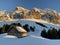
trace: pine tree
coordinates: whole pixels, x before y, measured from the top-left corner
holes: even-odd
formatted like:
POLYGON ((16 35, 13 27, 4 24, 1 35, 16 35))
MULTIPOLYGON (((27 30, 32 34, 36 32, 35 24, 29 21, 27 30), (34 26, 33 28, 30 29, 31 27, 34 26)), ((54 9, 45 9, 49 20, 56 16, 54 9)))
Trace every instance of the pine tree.
POLYGON ((6 32, 5 29, 6 25, 4 23, 2 31, 4 34, 6 32))
POLYGON ((58 35, 58 39, 60 39, 60 28, 57 33, 58 35))
POLYGON ((35 30, 34 31, 35 27, 30 26, 30 30, 34 32, 35 30))
POLYGON ((47 34, 45 29, 43 29, 42 33, 41 31, 41 36, 47 38, 47 34))
POLYGON ((30 32, 29 27, 28 29, 29 25, 27 24, 22 27, 28 32, 30 32))
POLYGON ((52 38, 55 39, 57 38, 57 29, 53 28, 52 29, 52 38))

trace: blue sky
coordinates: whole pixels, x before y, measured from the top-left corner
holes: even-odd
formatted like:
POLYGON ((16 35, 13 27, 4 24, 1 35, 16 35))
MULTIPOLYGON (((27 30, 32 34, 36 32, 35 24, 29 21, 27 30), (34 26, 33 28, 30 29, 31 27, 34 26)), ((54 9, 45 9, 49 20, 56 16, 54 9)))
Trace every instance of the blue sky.
POLYGON ((60 12, 60 0, 0 0, 0 10, 2 10, 13 11, 17 6, 21 6, 28 9, 31 9, 35 7, 43 9, 48 8, 54 9, 59 12, 60 12))

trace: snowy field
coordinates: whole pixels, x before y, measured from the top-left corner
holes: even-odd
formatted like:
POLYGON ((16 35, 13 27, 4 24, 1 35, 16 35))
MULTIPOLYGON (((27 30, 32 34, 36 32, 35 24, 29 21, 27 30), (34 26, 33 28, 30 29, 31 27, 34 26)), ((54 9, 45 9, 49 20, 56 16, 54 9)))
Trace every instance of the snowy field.
MULTIPOLYGON (((16 20, 12 21, 2 22, 0 22, 0 27, 2 27, 4 23, 5 24, 8 23, 6 24, 17 23, 21 23, 22 25, 29 24, 29 26, 35 26, 35 32, 29 32, 27 37, 22 38, 18 38, 14 36, 8 35, 6 34, 8 33, 2 34, 0 36, 0 44, 3 45, 59 45, 60 44, 60 40, 54 40, 46 39, 41 37, 40 34, 44 27, 41 26, 35 23, 36 22, 38 21, 34 20, 36 21, 30 20, 16 20)), ((60 26, 57 26, 52 24, 46 23, 48 22, 39 21, 39 23, 41 23, 47 26, 47 27, 49 27, 44 29, 49 29, 51 26, 57 28, 55 29, 59 29, 60 27, 60 26)))

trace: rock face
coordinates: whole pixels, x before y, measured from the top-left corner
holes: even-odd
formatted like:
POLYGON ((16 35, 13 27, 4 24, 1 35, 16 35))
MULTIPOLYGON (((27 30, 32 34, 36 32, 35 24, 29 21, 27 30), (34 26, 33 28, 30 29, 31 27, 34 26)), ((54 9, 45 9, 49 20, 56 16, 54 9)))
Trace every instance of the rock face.
POLYGON ((37 9, 38 8, 34 8, 31 10, 30 10, 29 14, 30 12, 30 16, 31 18, 40 19, 41 17, 41 10, 37 9))
POLYGON ((3 21, 10 20, 10 18, 9 13, 8 13, 4 10, 2 11, 0 11, 0 21, 3 21))
POLYGON ((4 21, 12 19, 41 19, 46 21, 50 23, 59 24, 60 24, 60 13, 59 13, 56 11, 52 9, 47 8, 43 10, 42 9, 34 8, 31 10, 26 9, 22 7, 16 7, 15 10, 14 9, 12 13, 8 13, 8 12, 4 10, 2 11, 0 11, 0 21, 4 21))
POLYGON ((31 10, 26 9, 22 7, 18 7, 12 12, 11 17, 13 19, 33 19, 31 18, 36 19, 40 19, 50 22, 57 24, 59 23, 60 25, 60 21, 58 20, 60 20, 60 16, 59 13, 56 13, 58 12, 52 9, 49 9, 47 8, 43 10, 42 9, 34 8, 31 10))
POLYGON ((26 9, 21 7, 17 7, 12 13, 12 14, 11 18, 16 19, 21 19, 24 18, 22 19, 26 18, 26 14, 30 11, 26 9))
POLYGON ((60 20, 60 16, 55 10, 49 9, 45 9, 44 12, 45 10, 45 14, 41 16, 43 17, 41 18, 45 17, 46 19, 45 20, 49 21, 47 22, 52 22, 56 24, 59 23, 60 23, 59 20, 60 20))

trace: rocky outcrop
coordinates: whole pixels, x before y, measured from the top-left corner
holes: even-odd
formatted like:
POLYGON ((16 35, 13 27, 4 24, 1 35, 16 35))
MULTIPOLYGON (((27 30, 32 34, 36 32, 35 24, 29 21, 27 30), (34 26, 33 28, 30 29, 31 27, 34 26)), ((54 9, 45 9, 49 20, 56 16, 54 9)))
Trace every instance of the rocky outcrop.
POLYGON ((26 9, 21 7, 17 7, 12 13, 11 16, 12 14, 11 18, 13 19, 16 18, 14 19, 19 19, 26 18, 26 14, 30 11, 26 9))
POLYGON ((4 10, 2 11, 0 11, 0 21, 3 21, 10 20, 10 18, 9 13, 8 13, 4 10))
POLYGON ((17 7, 11 14, 11 18, 14 19, 33 19, 31 18, 36 19, 40 19, 50 22, 57 24, 59 23, 60 25, 60 21, 58 20, 60 20, 60 16, 58 12, 52 9, 47 9, 49 8, 42 10, 43 9, 34 8, 31 10, 26 9, 22 7, 17 7))

